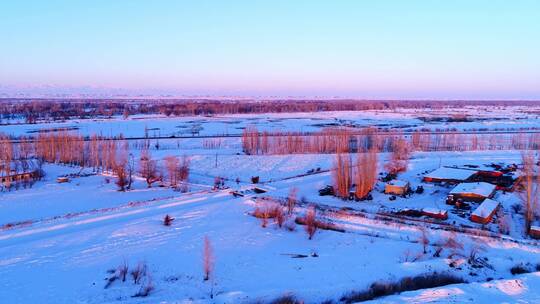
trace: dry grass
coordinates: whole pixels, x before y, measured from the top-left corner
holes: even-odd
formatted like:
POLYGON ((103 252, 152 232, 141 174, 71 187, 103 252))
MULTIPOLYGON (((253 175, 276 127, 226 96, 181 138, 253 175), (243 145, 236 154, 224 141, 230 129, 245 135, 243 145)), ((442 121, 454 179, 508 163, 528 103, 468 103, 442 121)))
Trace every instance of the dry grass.
POLYGON ((368 289, 360 291, 353 291, 346 294, 340 299, 341 302, 348 303, 353 303, 371 300, 381 297, 399 293, 406 291, 410 291, 422 289, 431 288, 453 284, 462 283, 466 282, 461 278, 448 274, 438 273, 434 273, 421 275, 414 277, 406 277, 396 282, 374 282, 368 289))

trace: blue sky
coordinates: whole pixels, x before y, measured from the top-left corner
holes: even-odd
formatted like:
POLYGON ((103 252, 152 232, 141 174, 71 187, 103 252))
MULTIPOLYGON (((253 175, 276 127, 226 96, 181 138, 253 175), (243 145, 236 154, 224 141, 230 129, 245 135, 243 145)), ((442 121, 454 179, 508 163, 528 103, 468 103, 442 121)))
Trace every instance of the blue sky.
POLYGON ((138 1, 134 0, 84 1, 3 1, 0 5, 0 91, 29 91, 46 85, 61 90, 98 90, 118 88, 130 93, 190 95, 299 96, 333 96, 371 98, 510 99, 540 99, 540 1, 484 1, 478 0, 458 1, 360 1, 270 1, 138 1))

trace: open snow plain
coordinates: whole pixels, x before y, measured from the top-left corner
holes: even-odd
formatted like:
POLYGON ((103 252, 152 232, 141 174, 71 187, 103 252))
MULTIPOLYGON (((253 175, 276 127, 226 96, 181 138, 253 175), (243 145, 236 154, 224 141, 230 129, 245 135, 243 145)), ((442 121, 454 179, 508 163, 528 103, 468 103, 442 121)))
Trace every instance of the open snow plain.
MULTIPOLYGON (((490 164, 521 164, 523 152, 515 150, 413 152, 399 179, 407 181, 412 189, 422 186, 425 191, 404 197, 384 194, 385 182, 378 180, 372 192, 372 199, 363 201, 344 200, 331 196, 319 196, 318 190, 333 184, 335 154, 246 155, 240 137, 212 137, 213 135, 240 134, 246 126, 255 125, 261 130, 314 132, 329 126, 396 128, 400 129, 513 130, 533 130, 540 127, 540 120, 531 108, 514 107, 491 109, 472 107, 467 109, 454 109, 455 115, 466 114, 472 119, 462 122, 446 122, 431 118, 448 116, 448 111, 424 111, 413 110, 249 115, 224 115, 212 117, 184 117, 138 116, 97 120, 82 120, 48 123, 2 125, 0 132, 15 136, 32 134, 36 130, 75 127, 74 132, 84 135, 101 134, 106 136, 149 137, 151 156, 160 163, 168 156, 189 157, 190 167, 187 191, 178 191, 164 184, 148 188, 142 176, 135 175, 132 190, 118 191, 113 173, 60 164, 44 163, 45 177, 30 187, 0 192, 0 303, 294 303, 274 301, 296 298, 307 303, 351 303, 363 300, 361 294, 374 288, 373 283, 390 285, 403 279, 436 274, 458 278, 459 282, 431 288, 418 287, 372 298, 375 303, 540 303, 540 243, 523 233, 523 214, 514 207, 522 202, 519 191, 497 191, 493 196, 507 216, 507 230, 503 233, 497 219, 480 225, 444 203, 452 185, 427 183, 422 175, 443 166, 484 166, 490 164), (281 225, 272 217, 265 221, 252 215, 256 210, 287 200, 292 188, 297 202, 281 225), (448 211, 448 218, 444 220, 397 215, 400 210, 431 208, 448 211), (301 219, 313 209, 320 223, 332 223, 318 229, 310 240, 301 219), (66 183, 57 183, 57 177, 78 173, 66 183), (175 219, 168 226, 163 224, 166 214, 175 219), (215 177, 223 178, 220 186, 215 186, 215 177), (209 266, 209 277, 205 281, 205 267, 209 266), (255 175, 260 179, 256 185, 251 180, 255 175)), ((378 153, 378 172, 384 172, 390 153, 378 153)), ((140 147, 134 139, 128 146, 134 159, 140 158, 140 147)))

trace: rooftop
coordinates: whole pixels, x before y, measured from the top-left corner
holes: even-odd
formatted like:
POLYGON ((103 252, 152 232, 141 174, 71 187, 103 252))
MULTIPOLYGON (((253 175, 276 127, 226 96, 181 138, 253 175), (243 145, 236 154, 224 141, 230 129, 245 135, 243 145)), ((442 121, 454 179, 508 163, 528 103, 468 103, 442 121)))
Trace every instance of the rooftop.
POLYGON ((480 217, 484 217, 488 216, 493 213, 494 210, 499 206, 499 202, 489 199, 485 199, 479 206, 472 214, 472 215, 480 217))
POLYGON ((489 197, 493 192, 496 188, 496 186, 488 183, 482 182, 477 182, 475 183, 463 183, 459 184, 450 191, 450 194, 473 194, 485 197, 489 197))
POLYGON ((477 171, 472 170, 468 169, 461 169, 445 167, 441 167, 426 175, 425 174, 425 178, 455 180, 464 181, 468 179, 476 173, 477 171))
POLYGON ((399 180, 392 180, 387 184, 399 187, 404 187, 408 185, 408 182, 407 181, 399 180))

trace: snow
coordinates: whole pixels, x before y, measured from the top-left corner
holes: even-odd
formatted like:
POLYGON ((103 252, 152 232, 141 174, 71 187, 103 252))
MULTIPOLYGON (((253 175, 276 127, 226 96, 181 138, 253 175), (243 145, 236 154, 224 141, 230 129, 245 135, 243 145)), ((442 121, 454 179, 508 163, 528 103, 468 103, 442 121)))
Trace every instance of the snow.
POLYGON ((441 167, 425 175, 425 178, 428 178, 444 180, 453 180, 464 181, 468 179, 473 176, 477 172, 470 170, 459 169, 453 168, 445 167, 441 167))
POLYGON ((450 194, 472 194, 484 197, 490 197, 497 186, 488 183, 482 182, 477 182, 475 183, 463 183, 459 184, 454 188, 450 192, 450 194))
POLYGON ((515 276, 517 277, 510 279, 493 280, 489 282, 481 283, 457 284, 423 290, 405 292, 398 295, 390 296, 363 303, 384 303, 388 304, 401 303, 501 303, 540 303, 540 272, 515 276))
MULTIPOLYGON (((540 252, 540 243, 525 236, 522 214, 512 212, 512 206, 519 203, 518 193, 496 192, 494 197, 511 221, 509 234, 501 234, 496 223, 480 225, 469 220, 470 212, 462 214, 445 204, 445 197, 456 190, 489 195, 496 186, 484 183, 464 183, 452 190, 448 185, 423 182, 424 173, 433 170, 428 176, 463 180, 474 174, 474 170, 459 170, 448 166, 476 165, 482 168, 491 163, 520 163, 521 151, 473 151, 413 152, 407 171, 400 174, 394 185, 424 186, 424 192, 390 201, 382 182, 377 182, 372 201, 352 202, 318 194, 318 190, 332 183, 332 168, 335 155, 300 154, 294 155, 243 155, 239 138, 221 139, 219 149, 204 148, 201 138, 152 140, 152 156, 160 160, 169 155, 187 155, 191 158, 190 193, 180 193, 166 187, 147 188, 142 179, 136 179, 133 191, 118 192, 112 176, 105 173, 73 178, 67 183, 58 184, 55 177, 79 172, 81 168, 52 164, 44 164, 45 178, 29 188, 0 193, 0 247, 0 302, 13 303, 235 303, 268 302, 285 293, 293 293, 308 304, 338 299, 346 292, 366 289, 375 281, 396 281, 403 277, 434 272, 448 272, 465 279, 468 283, 408 292, 379 299, 376 303, 469 302, 539 302, 540 272, 513 276, 508 269, 523 262, 534 272, 540 252), (289 221, 304 214, 310 204, 316 204, 319 219, 332 222, 346 232, 319 230, 312 240, 308 240, 303 226, 295 225, 293 231, 281 228, 271 220, 266 228, 261 228, 261 221, 250 215, 261 196, 284 200, 293 188, 298 190, 298 202, 289 221), (142 260, 147 264, 155 289, 147 299, 131 298, 141 287, 131 282, 115 282, 110 288, 104 289, 107 270, 117 268, 125 260, 131 269, 142 260), (215 255, 215 270, 210 281, 202 280, 202 250, 204 237, 209 236, 215 255), (436 214, 448 214, 448 220, 429 221, 424 218, 398 218, 390 216, 395 211, 408 208, 436 214), (446 248, 438 258, 434 253, 450 236, 465 247, 455 254, 446 248), (470 251, 478 249, 478 256, 490 266, 474 268, 468 261, 470 251), (226 177, 225 190, 211 190, 214 176, 226 177), (429 240, 426 255, 418 240, 422 237, 424 230, 429 240), (163 217, 167 214, 175 218, 170 227, 163 226, 163 217), (249 190, 256 186, 268 191, 260 196, 249 190), (252 185, 250 176, 261 176, 260 185, 252 185), (244 191, 245 197, 237 198, 230 194, 234 190, 244 191), (29 223, 6 227, 6 223, 29 223), (450 233, 452 227, 463 229, 450 233), (306 258, 293 258, 300 254, 306 258)), ((200 124, 203 128, 201 134, 239 133, 246 125, 255 124, 261 130, 287 130, 304 131, 319 130, 325 124, 395 126, 406 128, 498 128, 511 126, 540 126, 540 119, 519 108, 488 109, 479 108, 447 109, 317 113, 280 113, 264 115, 232 115, 172 118, 145 115, 107 120, 81 120, 45 124, 0 126, 0 130, 12 134, 24 134, 35 129, 75 125, 84 134, 95 132, 141 136, 146 125, 152 135, 184 134, 190 127, 200 124), (486 120, 461 123, 422 122, 418 116, 439 116, 469 112, 486 120), (527 114, 530 120, 516 120, 527 114), (496 116, 502 120, 488 120, 496 116)), ((383 173, 388 154, 379 154, 379 171, 383 173)), ((135 144, 129 148, 136 158, 140 151, 135 144)))

